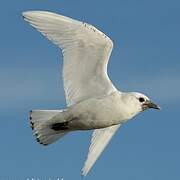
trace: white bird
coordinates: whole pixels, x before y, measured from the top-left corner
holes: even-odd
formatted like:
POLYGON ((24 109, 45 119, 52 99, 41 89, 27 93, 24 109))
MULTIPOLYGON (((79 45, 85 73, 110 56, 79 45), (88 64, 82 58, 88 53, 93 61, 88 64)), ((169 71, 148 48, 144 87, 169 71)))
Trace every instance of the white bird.
POLYGON ((90 24, 78 21, 64 16, 49 12, 43 11, 28 11, 23 13, 23 18, 55 44, 62 49, 64 59, 63 64, 63 76, 65 93, 67 104, 67 109, 61 110, 32 110, 30 113, 30 120, 34 135, 35 135, 38 142, 44 145, 48 145, 54 142, 69 132, 79 130, 94 130, 92 136, 91 142, 86 162, 82 170, 82 175, 85 177, 120 126, 139 113, 149 108, 161 109, 158 105, 152 103, 148 97, 140 93, 132 92, 122 92, 117 90, 112 83, 107 74, 107 65, 113 47, 113 43, 110 38, 90 24))

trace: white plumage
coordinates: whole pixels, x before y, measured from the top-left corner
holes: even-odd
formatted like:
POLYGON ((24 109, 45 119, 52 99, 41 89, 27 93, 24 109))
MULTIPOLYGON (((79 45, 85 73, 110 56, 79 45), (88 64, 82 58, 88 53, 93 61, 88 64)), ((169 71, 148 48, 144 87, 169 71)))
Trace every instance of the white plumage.
POLYGON ((92 135, 91 143, 89 149, 88 156, 84 166, 82 170, 82 175, 84 176, 88 175, 87 174, 94 164, 105 148, 113 136, 120 126, 120 124, 101 129, 95 130, 94 131, 92 135))
MULTIPOLYGON (((150 103, 149 99, 144 95, 139 93, 123 93, 117 90, 111 82, 107 74, 107 65, 113 46, 112 40, 93 26, 64 16, 53 13, 42 11, 30 11, 23 13, 23 17, 27 21, 51 41, 62 49, 64 59, 63 64, 63 76, 65 93, 67 105, 67 109, 54 111, 48 110, 33 110, 30 115, 31 124, 35 135, 38 141, 42 144, 47 145, 52 143, 63 136, 70 131, 96 129, 93 133, 87 159, 82 170, 82 175, 86 176, 89 171, 122 123, 127 121, 146 108, 150 103), (144 99, 144 103, 139 100, 140 97, 144 99)), ((160 108, 157 105, 156 108, 160 108)))
POLYGON ((36 11, 22 13, 26 21, 27 21, 49 39, 61 48, 64 56, 63 69, 64 86, 65 90, 66 98, 68 106, 74 104, 91 97, 96 97, 109 94, 115 90, 115 88, 108 77, 107 72, 107 65, 113 46, 112 41, 104 34, 91 25, 66 17, 52 13, 48 12, 36 11))

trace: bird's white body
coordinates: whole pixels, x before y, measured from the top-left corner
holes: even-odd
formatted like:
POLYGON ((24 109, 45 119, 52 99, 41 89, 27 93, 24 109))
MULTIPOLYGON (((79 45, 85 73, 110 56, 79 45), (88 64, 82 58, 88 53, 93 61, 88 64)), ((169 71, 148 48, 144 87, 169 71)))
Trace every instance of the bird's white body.
MULTIPOLYGON (((73 130, 86 130, 104 128, 115 125, 124 123, 126 122, 137 114, 137 110, 133 108, 132 107, 130 112, 129 109, 131 104, 127 103, 123 98, 125 98, 126 94, 116 91, 106 96, 104 96, 97 98, 90 98, 70 107, 65 111, 64 112, 64 119, 68 119, 70 123, 69 122, 69 127, 73 130)), ((63 117, 59 113, 59 117, 58 114, 56 117, 57 121, 63 117)))
POLYGON ((87 159, 82 170, 82 175, 86 175, 120 126, 148 107, 152 107, 158 109, 159 107, 149 101, 149 98, 140 93, 127 93, 118 91, 112 83, 107 74, 107 67, 109 58, 113 47, 113 43, 110 38, 93 26, 64 16, 53 13, 42 11, 31 11, 23 13, 24 19, 30 23, 34 27, 55 44, 62 49, 63 57, 63 76, 65 93, 67 105, 67 109, 63 110, 34 110, 30 112, 30 118, 33 131, 36 136, 38 142, 45 145, 51 144, 71 131, 80 130, 89 130, 94 129, 87 159))

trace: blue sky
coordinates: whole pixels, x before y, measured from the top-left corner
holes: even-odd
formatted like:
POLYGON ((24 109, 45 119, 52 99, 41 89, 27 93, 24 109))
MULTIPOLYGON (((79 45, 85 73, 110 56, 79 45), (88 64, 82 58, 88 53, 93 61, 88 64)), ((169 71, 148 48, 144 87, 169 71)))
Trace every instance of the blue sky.
POLYGON ((58 1, 48 0, 43 1, 25 0, 19 0, 13 1, 7 0, 0 3, 0 74, 0 112, 1 116, 0 137, 1 144, 0 151, 0 179, 8 178, 23 179, 34 177, 44 179, 51 177, 58 178, 64 178, 64 180, 81 179, 80 172, 87 154, 91 132, 75 133, 70 134, 60 141, 48 147, 43 147, 36 143, 29 128, 28 113, 30 109, 60 109, 66 107, 61 76, 62 56, 58 48, 42 36, 22 19, 21 12, 28 10, 49 10, 84 21, 94 25, 111 37, 114 43, 114 47, 109 64, 109 74, 116 87, 124 91, 136 91, 143 92, 161 105, 162 112, 150 110, 139 115, 120 129, 86 178, 88 180, 108 179, 139 180, 179 179, 180 145, 179 141, 180 133, 179 109, 180 95, 180 2, 176 0, 153 0, 149 1, 141 0, 113 0, 109 1, 99 0, 86 1, 82 0, 62 0, 58 1))

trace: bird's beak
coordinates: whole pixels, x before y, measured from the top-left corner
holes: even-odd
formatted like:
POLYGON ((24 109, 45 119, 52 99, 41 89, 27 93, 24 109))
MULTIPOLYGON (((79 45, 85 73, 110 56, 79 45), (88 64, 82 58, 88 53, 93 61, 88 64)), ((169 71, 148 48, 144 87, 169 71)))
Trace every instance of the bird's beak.
POLYGON ((143 105, 142 107, 144 111, 145 110, 151 108, 159 110, 161 109, 160 106, 150 101, 146 101, 143 105))

